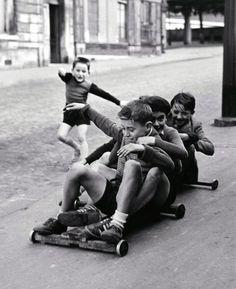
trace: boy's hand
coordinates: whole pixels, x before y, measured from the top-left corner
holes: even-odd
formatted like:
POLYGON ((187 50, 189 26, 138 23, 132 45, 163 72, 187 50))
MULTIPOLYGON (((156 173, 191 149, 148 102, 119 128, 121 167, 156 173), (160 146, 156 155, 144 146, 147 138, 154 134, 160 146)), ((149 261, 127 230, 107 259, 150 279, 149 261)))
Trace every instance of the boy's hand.
POLYGON ((61 76, 65 76, 66 72, 63 68, 59 68, 58 70, 58 74, 63 75, 61 76))
POLYGON ((129 102, 136 100, 138 99, 136 98, 132 98, 128 100, 124 100, 120 101, 120 107, 126 106, 129 102))
POLYGON ((87 104, 79 103, 71 103, 67 105, 66 105, 64 109, 62 110, 66 111, 75 110, 79 110, 83 108, 85 108, 83 107, 87 104))
POLYGON ((155 145, 155 137, 149 136, 143 136, 145 137, 140 137, 137 139, 137 143, 143 145, 155 145))
POLYGON ((128 144, 122 147, 118 150, 117 155, 120 157, 124 157, 131 153, 143 152, 144 150, 144 146, 140 144, 139 144, 132 143, 128 144))
POLYGON ((124 101, 120 101, 120 107, 123 107, 127 105, 128 101, 122 100, 124 101))

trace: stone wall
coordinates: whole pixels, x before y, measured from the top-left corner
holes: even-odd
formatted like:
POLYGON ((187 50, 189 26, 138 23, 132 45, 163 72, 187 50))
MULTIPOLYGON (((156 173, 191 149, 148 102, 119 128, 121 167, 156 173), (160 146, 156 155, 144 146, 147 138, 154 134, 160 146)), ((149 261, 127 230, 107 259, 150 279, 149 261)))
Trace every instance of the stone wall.
POLYGON ((42 7, 43 9, 42 1, 44 0, 16 0, 14 7, 15 11, 14 11, 16 19, 15 23, 16 27, 16 35, 4 34, 0 34, 0 67, 8 67, 12 66, 16 67, 38 65, 42 65, 43 57, 43 18, 42 7))

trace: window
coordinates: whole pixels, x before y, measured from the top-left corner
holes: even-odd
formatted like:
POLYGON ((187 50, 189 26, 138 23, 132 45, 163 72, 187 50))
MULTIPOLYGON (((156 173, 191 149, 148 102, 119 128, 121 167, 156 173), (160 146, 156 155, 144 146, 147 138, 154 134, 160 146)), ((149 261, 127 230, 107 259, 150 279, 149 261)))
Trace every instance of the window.
POLYGON ((156 10, 157 12, 156 5, 158 5, 154 2, 145 1, 143 0, 141 3, 141 40, 142 44, 152 44, 153 40, 155 37, 153 39, 153 35, 155 35, 156 31, 155 32, 156 28, 155 23, 153 23, 153 19, 156 19, 156 10))
POLYGON ((89 0, 88 3, 88 12, 89 26, 90 42, 96 42, 98 38, 99 27, 98 24, 98 0, 89 0))
POLYGON ((151 2, 141 2, 141 22, 144 24, 150 24, 151 22, 151 2))
POLYGON ((74 22, 75 20, 74 27, 74 32, 75 42, 83 42, 84 40, 84 5, 83 0, 74 0, 73 5, 74 3, 73 11, 74 9, 74 22))
POLYGON ((15 26, 15 17, 14 0, 0 0, 0 33, 4 33, 13 34, 15 33, 16 24, 15 26))
POLYGON ((118 20, 119 34, 119 38, 120 42, 123 42, 127 40, 127 4, 123 2, 118 2, 118 20))

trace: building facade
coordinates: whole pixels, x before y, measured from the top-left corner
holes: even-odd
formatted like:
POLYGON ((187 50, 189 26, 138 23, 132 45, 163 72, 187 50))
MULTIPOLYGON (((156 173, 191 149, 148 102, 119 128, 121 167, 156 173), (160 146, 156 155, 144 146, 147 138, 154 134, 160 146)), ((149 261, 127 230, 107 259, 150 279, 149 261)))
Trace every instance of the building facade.
POLYGON ((0 68, 10 66, 18 67, 27 66, 42 66, 50 63, 71 62, 75 55, 88 54, 103 54, 140 53, 145 52, 157 54, 161 52, 161 46, 165 33, 165 27, 163 24, 163 19, 165 12, 163 8, 163 0, 0 0, 0 68))

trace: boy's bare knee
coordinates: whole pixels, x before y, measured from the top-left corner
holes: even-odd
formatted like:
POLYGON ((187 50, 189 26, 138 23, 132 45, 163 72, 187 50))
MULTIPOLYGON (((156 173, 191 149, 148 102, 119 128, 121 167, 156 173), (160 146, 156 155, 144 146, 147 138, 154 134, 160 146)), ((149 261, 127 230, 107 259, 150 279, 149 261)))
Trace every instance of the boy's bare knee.
POLYGON ((138 161, 134 160, 131 159, 131 160, 126 161, 125 166, 124 170, 125 169, 127 170, 132 169, 140 169, 141 167, 140 163, 138 161))
POLYGON ((104 166, 104 165, 98 162, 97 162, 93 164, 92 167, 94 171, 98 172, 98 173, 102 171, 102 169, 104 166))
POLYGON ((79 135, 78 137, 78 141, 80 144, 84 144, 82 143, 86 142, 86 136, 79 135))
POLYGON ((100 163, 107 164, 109 163, 110 152, 106 152, 100 157, 99 161, 100 163))
POLYGON ((65 142, 66 140, 66 136, 65 135, 60 133, 59 131, 57 134, 58 141, 59 139, 60 141, 65 142))
POLYGON ((78 163, 74 163, 71 167, 71 168, 69 172, 70 176, 77 178, 85 175, 86 174, 87 168, 82 164, 78 163))
POLYGON ((161 175, 162 175, 163 171, 157 167, 153 167, 155 168, 151 168, 148 173, 147 176, 148 179, 153 180, 160 179, 161 175))

